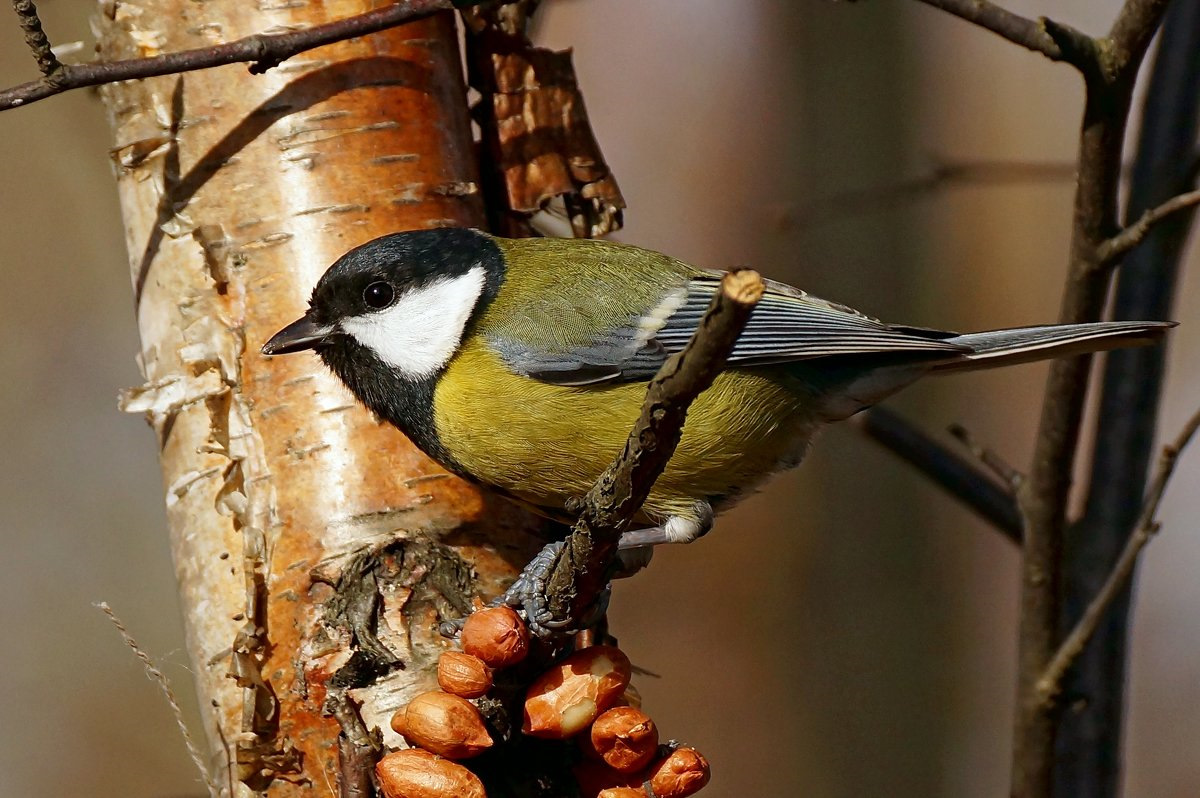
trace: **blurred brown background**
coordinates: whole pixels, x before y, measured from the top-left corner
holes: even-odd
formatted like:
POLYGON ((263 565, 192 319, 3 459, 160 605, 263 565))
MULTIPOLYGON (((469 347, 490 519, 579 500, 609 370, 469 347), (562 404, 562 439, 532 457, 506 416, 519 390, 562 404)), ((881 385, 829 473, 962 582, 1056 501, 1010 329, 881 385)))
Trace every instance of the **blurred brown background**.
MULTIPOLYGON (((1072 162, 1081 90, 1073 72, 912 2, 848 4, 754 0, 554 0, 545 4, 537 38, 551 47, 572 47, 594 126, 630 205, 622 238, 708 266, 744 264, 893 321, 963 329, 1049 321, 1057 314, 1073 187, 1063 169, 1046 169, 1042 179, 953 183, 860 212, 832 211, 831 199, 928 175, 938 162, 1072 162)), ((638 664, 661 675, 637 683, 664 733, 696 745, 711 758, 715 776, 705 796, 998 796, 1006 793, 1014 653, 1017 551, 853 429, 840 428, 821 439, 806 463, 730 514, 698 546, 659 553, 651 570, 617 588, 612 626, 638 664)), ((10 662, 0 682, 0 796, 197 796, 203 794, 164 701, 93 602, 108 601, 169 675, 195 717, 165 534, 154 440, 140 419, 116 412, 116 391, 138 382, 128 270, 107 152, 110 143, 99 100, 81 91, 0 115, 0 362, 4 452, 0 460, 0 627, 10 662)), ((1139 580, 1127 753, 1129 796, 1200 795, 1200 583, 1199 450, 1186 455, 1163 508, 1164 533, 1149 548, 1139 580)), ((925 382, 892 402, 932 430, 958 420, 1021 467, 1030 457, 1044 365, 925 382)), ((1194 248, 1177 311, 1164 423, 1171 436, 1200 399, 1200 307, 1194 248)), ((1025 14, 1051 13, 1091 32, 1105 29, 1117 1, 1013 5, 1025 14)), ((89 2, 48 0, 40 6, 54 42, 86 39, 89 2)), ((14 19, 0 20, 0 80, 7 85, 36 76, 14 19)))

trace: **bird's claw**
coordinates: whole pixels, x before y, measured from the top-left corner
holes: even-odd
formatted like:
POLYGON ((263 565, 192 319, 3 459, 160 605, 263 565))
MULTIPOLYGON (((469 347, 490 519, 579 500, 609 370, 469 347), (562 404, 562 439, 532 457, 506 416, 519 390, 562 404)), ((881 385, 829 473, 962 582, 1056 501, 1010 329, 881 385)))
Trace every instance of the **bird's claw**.
POLYGON ((461 632, 466 619, 465 616, 459 618, 442 620, 438 626, 438 630, 441 635, 448 639, 454 639, 458 637, 461 632))
POLYGON ((610 595, 610 588, 606 587, 583 618, 556 617, 549 606, 548 593, 549 579, 566 543, 561 541, 546 545, 526 567, 498 602, 517 611, 525 620, 531 633, 538 638, 567 635, 588 628, 598 621, 606 611, 610 595))
MULTIPOLYGON (((607 585, 584 617, 579 619, 555 617, 549 605, 548 588, 549 579, 565 545, 564 540, 546 545, 523 570, 502 596, 492 601, 489 606, 506 606, 516 611, 523 619, 532 635, 539 638, 567 635, 590 627, 602 618, 607 609, 612 589, 607 585)), ((439 629, 445 637, 455 637, 461 631, 465 618, 441 622, 439 629)))

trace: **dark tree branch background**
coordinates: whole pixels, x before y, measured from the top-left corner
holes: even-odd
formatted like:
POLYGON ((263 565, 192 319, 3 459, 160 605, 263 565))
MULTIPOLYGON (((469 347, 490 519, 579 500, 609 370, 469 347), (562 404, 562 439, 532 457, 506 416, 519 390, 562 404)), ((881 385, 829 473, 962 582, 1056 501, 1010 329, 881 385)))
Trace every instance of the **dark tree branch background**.
MULTIPOLYGON (((1069 564, 1064 578, 1063 627, 1077 623, 1089 601, 1102 590, 1101 565, 1117 562, 1142 511, 1142 492, 1137 487, 1146 483, 1153 453, 1152 438, 1164 389, 1166 360, 1162 351, 1113 353, 1105 367, 1097 425, 1098 433, 1082 518, 1068 531, 1065 550, 1069 564)), ((1148 91, 1136 149, 1130 148, 1136 158, 1127 201, 1126 224, 1149 219, 1171 199, 1195 196, 1197 142, 1200 137, 1200 97, 1194 89, 1200 79, 1200 5, 1178 2, 1168 9, 1157 55, 1147 81, 1148 91)), ((1103 798, 1119 794, 1122 778, 1125 703, 1120 695, 1100 685, 1124 682, 1127 670, 1131 593, 1123 588, 1065 683, 1068 707, 1057 743, 1059 750, 1074 752, 1056 762, 1055 788, 1086 798, 1103 798)), ((1146 232, 1142 245, 1128 254, 1117 275, 1113 314, 1118 319, 1141 314, 1169 315, 1175 303, 1186 244, 1190 237, 1190 210, 1146 232)), ((1141 230, 1137 222, 1129 230, 1141 230)))
MULTIPOLYGON (((903 3, 840 5, 609 0, 604 3, 548 3, 534 38, 553 47, 572 46, 597 135, 630 203, 624 238, 712 266, 746 265, 898 321, 962 328, 1049 321, 1057 315, 1070 220, 1071 182, 955 186, 805 230, 800 212, 827 197, 894 185, 927 171, 929 161, 1070 161, 1075 154, 1080 88, 1072 71, 938 12, 903 3)), ((618 587, 612 626, 638 663, 666 677, 638 683, 657 719, 712 754, 716 776, 706 795, 736 795, 750 783, 774 794, 985 796, 1005 791, 1013 662, 1016 549, 861 437, 845 428, 820 439, 809 461, 689 549, 662 553, 644 576, 618 587), (757 735, 725 724, 730 716, 758 719, 757 735)), ((149 796, 200 793, 161 699, 90 602, 106 598, 187 695, 189 684, 167 608, 175 602, 151 438, 139 421, 115 415, 113 395, 139 380, 129 358, 136 346, 101 110, 84 92, 0 114, 5 171, 0 281, 1 358, 9 378, 0 400, 11 421, 0 498, 5 633, 28 647, 0 694, 21 729, 6 730, 0 768, 15 795, 58 791, 149 796), (63 752, 51 767, 33 754, 63 752)), ((1150 545, 1139 581, 1127 754, 1129 795, 1183 795, 1200 780, 1190 743, 1200 732, 1195 609, 1200 542, 1186 524, 1199 511, 1191 491, 1167 492, 1161 536, 1150 545)), ((1028 463, 1043 367, 927 383, 892 404, 933 431, 956 420, 1014 464, 1028 463)), ((1173 341, 1162 429, 1173 436, 1200 391, 1200 339, 1185 325, 1173 341)), ((1046 9, 1029 2, 1010 8, 1032 18, 1043 12, 1092 34, 1106 30, 1119 5, 1078 2, 1046 9)), ((53 44, 85 38, 89 4, 51 0, 40 8, 53 44)), ((0 66, 6 86, 39 74, 14 20, 0 30, 0 66)), ((1194 281, 1182 283, 1176 318, 1200 318, 1194 281)), ((1175 484, 1196 484, 1196 461, 1183 459, 1175 484)))

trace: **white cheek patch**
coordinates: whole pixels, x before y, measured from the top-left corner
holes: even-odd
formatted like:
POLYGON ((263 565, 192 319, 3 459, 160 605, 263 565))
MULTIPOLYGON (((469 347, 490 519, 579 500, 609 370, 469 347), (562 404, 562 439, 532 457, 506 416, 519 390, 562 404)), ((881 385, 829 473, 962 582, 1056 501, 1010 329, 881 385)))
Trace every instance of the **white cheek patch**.
POLYGON ((460 276, 438 280, 403 295, 391 306, 383 310, 345 319, 340 324, 342 330, 373 351, 385 363, 412 378, 424 378, 432 375, 447 363, 457 350, 466 324, 483 290, 485 275, 483 267, 475 267, 460 276))

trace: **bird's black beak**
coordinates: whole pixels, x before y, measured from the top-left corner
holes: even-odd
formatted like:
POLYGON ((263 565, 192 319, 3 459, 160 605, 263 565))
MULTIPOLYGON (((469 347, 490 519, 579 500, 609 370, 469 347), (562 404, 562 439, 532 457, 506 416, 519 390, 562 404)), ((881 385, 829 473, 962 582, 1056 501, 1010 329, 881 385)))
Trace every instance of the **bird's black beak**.
POLYGON ((306 315, 282 329, 260 348, 264 355, 272 356, 292 353, 312 349, 326 342, 335 332, 335 327, 316 323, 306 315))

